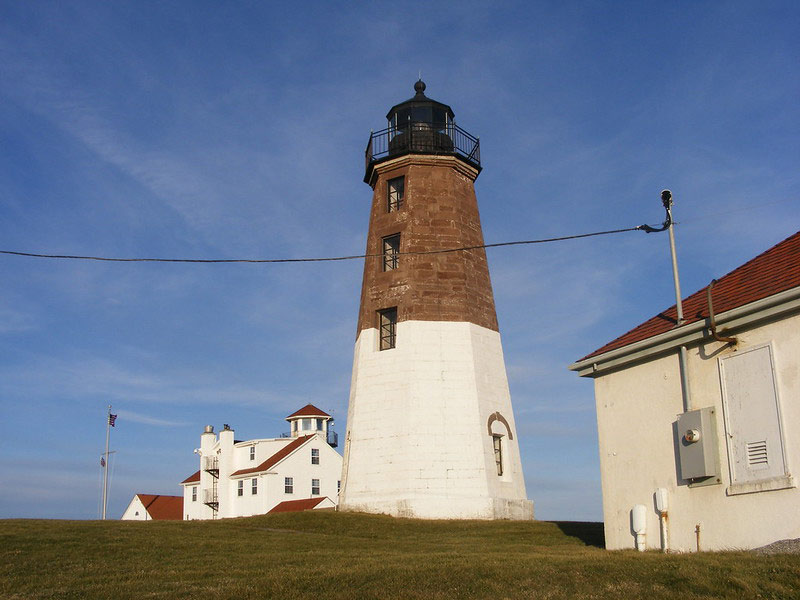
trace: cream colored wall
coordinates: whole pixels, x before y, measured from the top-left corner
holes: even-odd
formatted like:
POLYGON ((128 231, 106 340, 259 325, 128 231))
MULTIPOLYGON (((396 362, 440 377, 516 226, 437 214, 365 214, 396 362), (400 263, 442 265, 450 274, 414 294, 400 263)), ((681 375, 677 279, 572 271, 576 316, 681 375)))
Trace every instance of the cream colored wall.
MULTIPOLYGON (((648 509, 647 548, 660 548, 659 523, 653 496, 658 487, 669 491, 669 544, 672 549, 688 551, 696 550, 695 526, 700 523, 700 543, 703 550, 757 547, 780 539, 800 537, 800 490, 794 488, 733 495, 728 494, 730 477, 718 359, 735 351, 714 340, 688 349, 688 368, 693 408, 714 407, 716 411, 721 484, 690 488, 679 477, 673 424, 683 409, 677 353, 598 377, 595 384, 606 543, 608 549, 633 548, 634 540, 630 527, 630 511, 635 504, 644 504, 648 509)), ((789 472, 800 467, 800 315, 760 326, 738 335, 737 353, 771 343, 783 425, 785 453, 789 472)))
POLYGON ((533 518, 532 502, 527 501, 499 333, 466 322, 401 321, 397 326, 397 348, 378 351, 377 329, 363 329, 356 344, 345 447, 345 464, 342 477, 341 509, 386 513, 398 516, 426 518, 533 518), (488 417, 498 410, 510 423, 514 439, 506 439, 507 471, 502 479, 496 474, 491 436, 488 432, 488 417))
POLYGON ((199 482, 195 482, 190 484, 183 484, 183 509, 182 518, 185 520, 194 520, 211 517, 204 517, 204 509, 209 509, 203 504, 202 497, 202 491, 199 482), (197 500, 192 502, 192 488, 197 486, 197 500))

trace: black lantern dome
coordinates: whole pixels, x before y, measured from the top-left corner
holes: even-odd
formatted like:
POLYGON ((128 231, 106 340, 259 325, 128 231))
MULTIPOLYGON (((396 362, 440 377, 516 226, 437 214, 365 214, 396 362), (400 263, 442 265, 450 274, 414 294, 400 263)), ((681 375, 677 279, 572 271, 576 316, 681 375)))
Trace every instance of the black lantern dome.
POLYGON ((371 181, 374 164, 409 153, 420 154, 437 154, 454 155, 464 160, 480 171, 479 140, 456 126, 453 112, 450 106, 428 98, 424 93, 427 85, 420 79, 414 84, 415 96, 392 107, 387 114, 388 128, 371 134, 366 153, 366 166, 365 183, 371 181))
POLYGON ((386 117, 389 122, 389 127, 401 128, 412 122, 429 124, 439 129, 446 129, 448 124, 454 124, 454 113, 449 106, 426 97, 424 93, 427 85, 420 79, 414 84, 415 96, 391 108, 386 117))

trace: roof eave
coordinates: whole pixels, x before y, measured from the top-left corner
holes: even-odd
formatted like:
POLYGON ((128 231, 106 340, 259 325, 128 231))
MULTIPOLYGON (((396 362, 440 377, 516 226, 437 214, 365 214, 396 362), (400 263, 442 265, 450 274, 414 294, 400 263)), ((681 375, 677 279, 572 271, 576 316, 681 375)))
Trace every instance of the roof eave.
MULTIPOLYGON (((707 321, 703 319, 671 330, 644 340, 598 355, 573 363, 568 368, 583 377, 595 377, 633 362, 637 362, 682 346, 702 341, 711 336, 707 321)), ((796 287, 715 315, 717 326, 725 325, 728 330, 738 329, 756 322, 800 309, 800 287, 796 287)))

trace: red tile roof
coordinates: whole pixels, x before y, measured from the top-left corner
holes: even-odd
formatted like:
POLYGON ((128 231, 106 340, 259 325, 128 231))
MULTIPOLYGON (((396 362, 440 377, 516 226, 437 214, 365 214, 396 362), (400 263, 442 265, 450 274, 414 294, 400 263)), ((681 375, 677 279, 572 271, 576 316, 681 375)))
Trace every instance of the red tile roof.
POLYGON ((142 494, 136 494, 153 520, 181 520, 183 516, 183 496, 173 496, 142 494))
POLYGON ((294 413, 285 418, 289 419, 297 417, 308 417, 315 416, 328 417, 332 416, 328 414, 311 404, 309 404, 294 413))
POLYGON ((200 481, 200 470, 199 470, 181 482, 181 484, 184 484, 198 482, 200 481))
POLYGON ((315 497, 317 498, 312 498, 288 501, 281 502, 269 511, 267 514, 289 512, 295 512, 309 510, 314 508, 328 497, 315 497))
MULTIPOLYGON (((793 235, 719 279, 712 291, 713 306, 715 315, 768 297, 787 290, 800 286, 800 231, 793 235)), ((677 317, 676 305, 673 306, 586 356, 578 362, 600 355, 655 336, 675 328, 677 317)), ((684 325, 709 318, 706 287, 682 300, 684 325)))
POLYGON ((236 476, 262 472, 268 470, 273 466, 296 450, 312 437, 311 435, 305 435, 297 438, 282 448, 256 467, 246 469, 242 469, 232 473, 231 476, 236 476))

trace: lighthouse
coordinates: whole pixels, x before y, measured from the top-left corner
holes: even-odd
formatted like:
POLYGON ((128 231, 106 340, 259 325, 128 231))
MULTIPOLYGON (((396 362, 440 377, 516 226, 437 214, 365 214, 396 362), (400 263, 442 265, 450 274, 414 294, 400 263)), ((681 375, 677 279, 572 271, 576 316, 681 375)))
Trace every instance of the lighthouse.
POLYGON ((456 125, 452 108, 425 96, 426 85, 420 80, 414 86, 415 96, 389 109, 387 129, 371 133, 367 147, 364 180, 373 189, 345 440, 340 509, 427 519, 533 519, 533 503, 527 499, 513 414, 474 186, 481 169, 479 140, 456 125))

